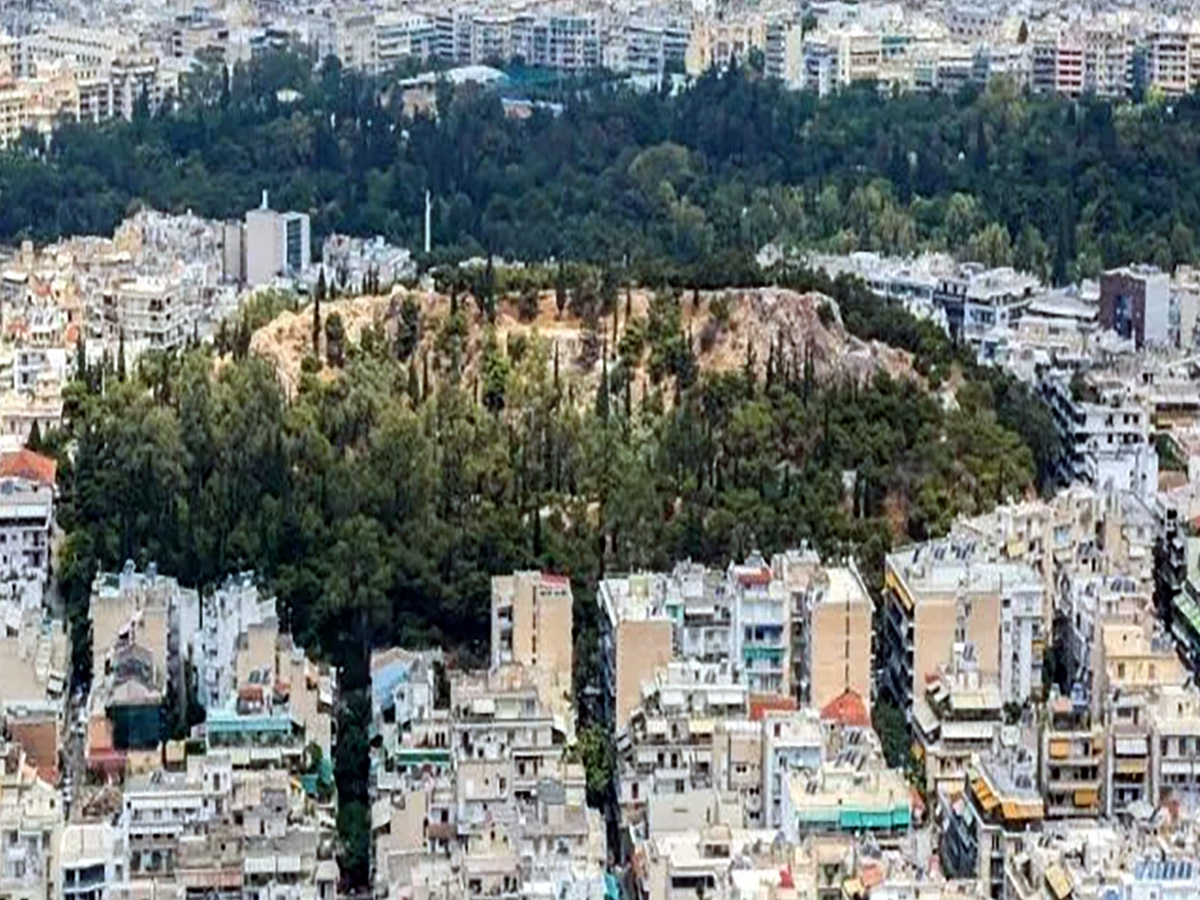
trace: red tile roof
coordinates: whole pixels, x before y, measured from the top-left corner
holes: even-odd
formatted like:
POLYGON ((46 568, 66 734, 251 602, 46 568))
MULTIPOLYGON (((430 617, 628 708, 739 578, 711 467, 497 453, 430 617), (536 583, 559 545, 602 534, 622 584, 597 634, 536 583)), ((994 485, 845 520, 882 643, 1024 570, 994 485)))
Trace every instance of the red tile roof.
POLYGON ((748 571, 744 570, 739 572, 737 577, 740 583, 745 586, 764 586, 769 584, 771 580, 771 572, 767 567, 748 571))
POLYGON ((857 727, 871 727, 871 721, 865 705, 861 697, 854 690, 848 689, 845 692, 825 706, 821 711, 821 718, 828 721, 832 721, 844 726, 857 727))
POLYGON ((751 721, 761 721, 765 716, 767 712, 777 711, 782 712, 794 712, 797 708, 796 698, 779 695, 765 694, 763 695, 750 695, 749 700, 749 712, 751 721))
POLYGON ((0 454, 0 477, 16 477, 38 482, 50 486, 55 485, 57 464, 54 460, 28 449, 24 448, 18 451, 0 454))

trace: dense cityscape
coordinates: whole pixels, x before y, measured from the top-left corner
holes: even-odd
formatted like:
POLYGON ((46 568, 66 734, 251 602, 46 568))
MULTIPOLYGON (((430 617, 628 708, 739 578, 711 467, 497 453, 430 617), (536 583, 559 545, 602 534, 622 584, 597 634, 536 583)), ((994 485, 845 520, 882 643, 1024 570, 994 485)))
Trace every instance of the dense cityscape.
POLYGON ((1187 4, 566 2, 149 4, 136 0, 0 3, 0 900, 1191 900, 1200 894, 1200 107, 1200 17, 1187 4))

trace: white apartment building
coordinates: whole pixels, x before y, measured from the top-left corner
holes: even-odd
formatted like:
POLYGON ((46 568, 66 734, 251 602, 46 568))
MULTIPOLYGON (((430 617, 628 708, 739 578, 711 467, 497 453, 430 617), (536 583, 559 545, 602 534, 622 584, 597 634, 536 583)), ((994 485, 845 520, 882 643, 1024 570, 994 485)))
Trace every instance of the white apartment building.
POLYGON ((9 583, 17 585, 22 597, 21 604, 24 608, 40 609, 44 590, 49 584, 51 556, 50 543, 54 525, 54 502, 56 487, 56 466, 55 461, 29 450, 22 450, 0 455, 0 564, 9 583))
POLYGON ((302 274, 311 268, 311 235, 310 220, 307 214, 292 212, 281 213, 269 209, 267 194, 264 190, 261 207, 247 212, 245 219, 245 261, 244 270, 246 286, 253 287, 271 283, 276 277, 285 276, 294 277, 302 274))
POLYGON ((114 353, 123 339, 127 362, 148 350, 169 350, 181 347, 193 333, 194 312, 181 285, 177 282, 158 277, 138 277, 128 280, 118 281, 100 293, 98 303, 90 302, 88 306, 88 335, 90 340, 103 341, 114 353))
POLYGON ((60 893, 57 900, 111 900, 111 886, 125 882, 126 855, 120 829, 107 822, 69 823, 62 831, 58 856, 60 893))
POLYGON ((252 571, 230 577, 215 591, 200 599, 196 593, 186 594, 179 613, 181 635, 187 641, 190 665, 200 706, 206 709, 217 709, 228 706, 233 700, 238 687, 236 667, 239 645, 249 631, 260 628, 278 628, 275 597, 261 595, 255 583, 252 571))
POLYGON ((4 856, 0 864, 0 895, 13 900, 56 900, 59 891, 57 857, 64 816, 61 798, 56 788, 39 777, 37 770, 27 762, 24 752, 17 745, 4 745, 3 772, 0 776, 0 838, 3 842, 4 856))
POLYGON ((1080 376, 1070 378, 1064 373, 1050 372, 1041 381, 1041 388, 1054 417, 1065 450, 1059 465, 1059 481, 1068 484, 1079 481, 1101 488, 1107 487, 1147 497, 1158 489, 1158 456, 1152 439, 1153 427, 1149 411, 1144 403, 1135 398, 1128 386, 1121 379, 1103 379, 1080 376))
POLYGON ((771 568, 762 556, 755 552, 742 565, 732 564, 728 571, 727 588, 732 594, 733 606, 732 631, 733 659, 750 693, 786 695, 791 691, 791 639, 792 597, 773 577, 771 568))

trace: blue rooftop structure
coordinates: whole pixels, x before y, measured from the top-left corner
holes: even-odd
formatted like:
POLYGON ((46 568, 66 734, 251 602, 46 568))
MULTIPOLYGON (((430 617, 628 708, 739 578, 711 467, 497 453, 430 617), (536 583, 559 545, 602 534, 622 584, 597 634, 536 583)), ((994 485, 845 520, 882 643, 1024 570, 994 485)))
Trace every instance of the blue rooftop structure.
POLYGON ((1134 876, 1137 881, 1184 881, 1193 879, 1195 869, 1195 862, 1188 860, 1145 860, 1135 865, 1134 876))
POLYGON ((411 679, 411 662, 404 660, 396 660, 383 667, 372 675, 371 689, 374 705, 381 710, 390 709, 393 705, 395 688, 411 679))

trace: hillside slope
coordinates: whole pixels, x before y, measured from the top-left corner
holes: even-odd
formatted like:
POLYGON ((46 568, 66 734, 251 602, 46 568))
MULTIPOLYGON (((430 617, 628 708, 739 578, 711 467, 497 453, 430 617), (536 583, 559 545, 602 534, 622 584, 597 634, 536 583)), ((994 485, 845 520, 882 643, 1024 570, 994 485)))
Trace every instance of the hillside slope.
MULTIPOLYGON (((749 361, 761 376, 776 346, 792 359, 809 359, 817 381, 844 380, 863 382, 882 370, 894 377, 915 378, 909 354, 876 341, 864 341, 845 331, 836 303, 824 295, 769 288, 700 293, 679 298, 680 328, 689 338, 702 372, 721 372, 744 368, 749 361)), ((586 384, 595 384, 603 368, 594 341, 606 350, 611 365, 632 319, 643 332, 651 313, 652 293, 638 290, 620 298, 615 311, 617 340, 613 340, 613 315, 603 316, 590 326, 569 308, 559 316, 552 291, 540 295, 537 316, 522 321, 515 301, 501 300, 496 309, 495 330, 500 347, 505 347, 510 336, 539 337, 550 342, 565 372, 573 372, 586 384)), ((335 312, 341 317, 350 344, 358 342, 365 326, 382 326, 391 341, 396 337, 401 306, 406 297, 417 301, 421 320, 418 356, 429 352, 434 378, 447 363, 435 349, 451 314, 451 299, 443 294, 397 291, 390 296, 367 296, 323 303, 322 320, 335 312)), ((272 362, 289 391, 297 386, 304 357, 311 353, 312 305, 295 312, 285 312, 253 334, 250 349, 272 362)), ((486 321, 469 296, 458 301, 467 328, 460 359, 461 375, 469 382, 477 372, 486 334, 486 321)), ((642 350, 633 379, 638 395, 649 387, 648 348, 642 350)), ((322 377, 335 377, 327 366, 322 377)))

